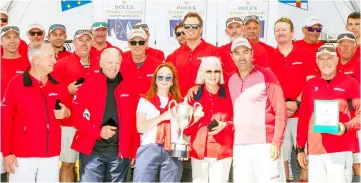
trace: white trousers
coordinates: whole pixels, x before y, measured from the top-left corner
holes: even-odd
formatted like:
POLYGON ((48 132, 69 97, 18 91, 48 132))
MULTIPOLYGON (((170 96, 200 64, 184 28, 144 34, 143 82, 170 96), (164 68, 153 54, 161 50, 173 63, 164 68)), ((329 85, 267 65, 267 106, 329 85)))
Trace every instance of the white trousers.
POLYGON ((226 183, 228 182, 229 174, 232 162, 232 158, 227 158, 219 160, 215 158, 209 158, 205 157, 203 160, 199 160, 191 157, 193 183, 226 183))
POLYGON ((352 181, 352 152, 339 152, 335 153, 331 153, 318 155, 309 155, 309 163, 308 168, 309 166, 309 173, 308 178, 309 183, 322 183, 320 182, 329 183, 343 183, 352 181))
POLYGON ((18 166, 19 167, 15 167, 15 172, 14 174, 10 174, 9 181, 10 182, 59 182, 59 156, 54 156, 56 157, 44 158, 17 158, 18 166))
POLYGON ((284 183, 285 181, 284 169, 283 160, 281 154, 279 159, 273 161, 270 156, 271 144, 250 144, 248 145, 234 145, 233 152, 233 178, 234 182, 256 183, 284 183))

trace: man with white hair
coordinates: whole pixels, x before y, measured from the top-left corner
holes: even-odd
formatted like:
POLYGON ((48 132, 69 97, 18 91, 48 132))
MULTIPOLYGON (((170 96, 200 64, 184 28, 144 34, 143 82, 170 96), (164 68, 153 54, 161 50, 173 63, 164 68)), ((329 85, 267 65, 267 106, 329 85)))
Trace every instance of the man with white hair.
POLYGON ((137 98, 132 89, 134 84, 131 80, 123 79, 122 75, 119 71, 122 63, 122 56, 118 49, 114 48, 107 48, 102 52, 100 62, 101 72, 93 75, 79 90, 73 100, 73 123, 77 131, 73 140, 72 148, 80 153, 79 157, 80 161, 80 182, 125 182, 127 179, 127 173, 130 165, 134 165, 134 160, 138 144, 139 135, 136 131, 135 113, 137 98))
POLYGON ((360 129, 360 86, 354 78, 346 75, 337 73, 337 68, 338 60, 335 48, 331 45, 324 45, 319 48, 317 52, 317 62, 321 75, 309 80, 304 87, 302 94, 302 102, 300 108, 300 112, 297 130, 297 144, 298 160, 301 167, 309 169, 309 176, 308 180, 310 183, 329 182, 351 182, 352 178, 352 154, 355 131, 360 129), (320 110, 324 111, 322 116, 329 115, 327 111, 337 109, 336 115, 337 119, 332 117, 331 121, 335 120, 337 126, 327 126, 329 130, 321 131, 320 127, 323 120, 327 120, 326 118, 317 120, 322 115, 316 112, 320 110), (326 102, 330 108, 316 108, 317 104, 326 102), (351 116, 350 106, 354 109, 355 114, 351 116), (308 163, 306 159, 305 149, 307 150, 308 158, 308 163), (330 106, 331 102, 335 102, 335 107, 330 106))
POLYGON ((1 147, 4 158, 4 166, 6 171, 10 174, 9 182, 59 182, 59 158, 61 146, 61 131, 60 124, 65 120, 69 120, 71 114, 68 108, 71 102, 71 98, 67 91, 66 86, 58 83, 50 74, 53 70, 56 61, 52 47, 48 44, 42 43, 37 47, 33 47, 29 51, 31 66, 27 71, 20 75, 15 76, 9 84, 1 105, 1 147))
POLYGON ((268 182, 285 182, 283 174, 283 161, 280 155, 286 121, 286 113, 283 92, 281 87, 274 73, 270 70, 257 65, 253 64, 253 51, 251 46, 247 39, 243 38, 237 38, 232 42, 231 51, 232 59, 237 67, 238 71, 229 77, 228 86, 233 105, 234 113, 234 124, 235 130, 234 134, 233 159, 233 176, 234 182, 257 182, 261 183, 268 182))
POLYGON ((44 43, 45 34, 45 30, 43 26, 41 24, 37 23, 34 23, 30 25, 27 30, 27 34, 29 41, 29 48, 33 47, 37 47, 38 46, 42 43, 44 43))

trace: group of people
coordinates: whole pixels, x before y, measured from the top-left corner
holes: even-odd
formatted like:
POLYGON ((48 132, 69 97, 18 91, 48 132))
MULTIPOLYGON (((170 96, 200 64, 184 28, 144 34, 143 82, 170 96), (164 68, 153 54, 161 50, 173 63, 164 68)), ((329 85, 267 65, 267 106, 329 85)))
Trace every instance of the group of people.
POLYGON ((317 17, 309 17, 302 29, 305 39, 293 41, 294 27, 290 18, 283 17, 274 22, 274 33, 277 44, 276 48, 259 41, 261 25, 257 16, 227 18, 225 31, 231 42, 218 48, 201 39, 203 20, 199 14, 192 12, 188 13, 174 31, 180 47, 166 57, 162 51, 148 46, 150 32, 147 24, 136 24, 128 34, 129 51, 123 51, 107 42, 108 24, 102 21, 94 22, 90 29, 77 30, 73 38, 74 52, 68 52, 63 46, 68 34, 63 24, 52 24, 47 33, 41 24, 31 24, 27 31, 29 46, 21 39, 19 27, 7 25, 8 17, 7 11, 1 11, 1 152, 3 156, 3 165, 10 182, 71 182, 75 180, 75 163, 79 158, 80 182, 126 182, 130 167, 134 168, 133 182, 178 182, 182 181, 205 182, 227 182, 233 170, 233 182, 289 182, 288 160, 296 161, 294 168, 293 181, 314 182, 350 182, 360 177, 360 154, 358 134, 360 125, 360 12, 353 12, 347 18, 346 31, 338 35, 336 48, 319 40, 323 25, 317 17), (339 103, 338 133, 319 133, 313 131, 315 100, 333 100, 339 103), (173 101, 179 103, 187 100, 192 107, 195 102, 202 104, 195 108, 184 132, 189 141, 189 159, 172 157, 172 144, 178 141, 181 132, 175 117, 177 111, 173 101), (45 36, 50 43, 44 43, 45 36))

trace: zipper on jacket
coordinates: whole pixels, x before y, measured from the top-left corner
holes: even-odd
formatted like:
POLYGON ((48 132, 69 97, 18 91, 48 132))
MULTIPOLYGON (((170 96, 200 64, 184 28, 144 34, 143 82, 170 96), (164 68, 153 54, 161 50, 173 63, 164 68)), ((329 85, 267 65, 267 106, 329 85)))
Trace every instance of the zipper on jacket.
MULTIPOLYGON (((115 97, 116 107, 118 119, 118 154, 123 160, 123 156, 121 150, 122 149, 121 146, 123 143, 119 143, 121 142, 121 133, 120 135, 121 126, 120 121, 121 117, 122 116, 118 115, 122 113, 119 113, 119 108, 117 106, 119 105, 117 105, 119 102, 117 88, 118 86, 116 86, 115 89, 114 94, 115 92, 115 97)), ((121 83, 117 84, 119 85, 121 83)))
POLYGON ((48 139, 49 133, 49 116, 47 102, 46 95, 44 93, 42 88, 40 88, 42 95, 45 106, 46 116, 46 125, 47 123, 46 128, 47 128, 46 131, 46 155, 48 158, 48 145, 49 137, 48 139))

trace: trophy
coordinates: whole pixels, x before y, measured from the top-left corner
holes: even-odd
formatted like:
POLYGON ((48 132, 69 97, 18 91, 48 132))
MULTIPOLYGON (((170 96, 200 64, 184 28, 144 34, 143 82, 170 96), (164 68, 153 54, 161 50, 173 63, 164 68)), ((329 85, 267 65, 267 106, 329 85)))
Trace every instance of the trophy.
POLYGON ((190 122, 191 119, 195 108, 199 106, 200 107, 202 107, 200 103, 196 102, 197 103, 194 103, 193 107, 189 105, 187 101, 188 101, 186 96, 183 102, 184 103, 181 103, 177 104, 175 100, 170 101, 168 108, 170 110, 171 103, 175 103, 175 114, 173 114, 175 120, 180 130, 180 136, 178 140, 174 143, 172 143, 171 151, 171 155, 172 157, 183 158, 188 158, 189 156, 189 150, 188 143, 184 138, 183 134, 184 128, 186 128, 190 122))

